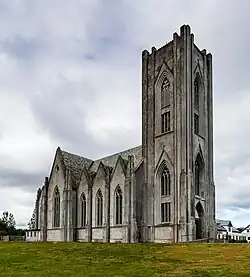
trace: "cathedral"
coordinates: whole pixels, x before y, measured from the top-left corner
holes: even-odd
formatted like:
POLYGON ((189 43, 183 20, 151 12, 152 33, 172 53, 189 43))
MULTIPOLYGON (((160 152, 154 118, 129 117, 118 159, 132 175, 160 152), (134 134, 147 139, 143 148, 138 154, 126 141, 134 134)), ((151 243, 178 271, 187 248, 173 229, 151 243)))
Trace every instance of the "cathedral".
POLYGON ((142 141, 141 145, 97 160, 93 160, 67 152, 58 147, 56 151, 50 175, 46 177, 42 188, 38 190, 36 204, 36 229, 27 231, 26 237, 35 236, 41 241, 116 242, 130 243, 143 242, 169 243, 191 241, 206 238, 215 238, 215 192, 213 162, 213 101, 212 54, 198 48, 194 42, 194 37, 188 25, 182 25, 179 34, 174 33, 172 40, 158 49, 152 47, 151 52, 144 50, 142 54, 142 82, 141 86, 142 100, 142 141))

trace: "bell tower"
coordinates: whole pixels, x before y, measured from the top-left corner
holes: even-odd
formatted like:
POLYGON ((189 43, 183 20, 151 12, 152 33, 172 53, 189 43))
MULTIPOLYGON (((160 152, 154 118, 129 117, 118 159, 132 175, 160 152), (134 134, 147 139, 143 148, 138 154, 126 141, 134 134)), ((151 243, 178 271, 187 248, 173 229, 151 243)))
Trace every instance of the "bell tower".
POLYGON ((212 76, 212 55, 200 50, 194 42, 194 37, 188 25, 183 25, 180 29, 180 35, 173 33, 173 40, 158 49, 153 46, 150 54, 146 49, 142 54, 142 147, 144 162, 144 173, 142 233, 143 241, 167 242, 188 241, 196 239, 211 238, 215 237, 215 193, 213 169, 213 99, 212 76))

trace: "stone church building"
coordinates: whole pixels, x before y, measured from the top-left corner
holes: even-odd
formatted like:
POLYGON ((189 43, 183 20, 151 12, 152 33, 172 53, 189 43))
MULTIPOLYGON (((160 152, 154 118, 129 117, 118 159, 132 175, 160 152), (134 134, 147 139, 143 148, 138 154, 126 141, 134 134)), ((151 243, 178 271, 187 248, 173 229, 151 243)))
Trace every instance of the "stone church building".
POLYGON ((94 241, 109 242, 176 242, 215 237, 215 194, 213 160, 213 94, 212 71, 212 55, 200 50, 194 42, 194 37, 188 25, 183 25, 180 29, 180 34, 174 33, 173 40, 157 49, 153 46, 150 54, 146 49, 142 53, 142 145, 97 160, 93 160, 57 149, 50 175, 46 177, 43 187, 38 190, 36 205, 36 230, 27 232, 27 238, 33 234, 42 241, 73 241, 90 242, 94 241))

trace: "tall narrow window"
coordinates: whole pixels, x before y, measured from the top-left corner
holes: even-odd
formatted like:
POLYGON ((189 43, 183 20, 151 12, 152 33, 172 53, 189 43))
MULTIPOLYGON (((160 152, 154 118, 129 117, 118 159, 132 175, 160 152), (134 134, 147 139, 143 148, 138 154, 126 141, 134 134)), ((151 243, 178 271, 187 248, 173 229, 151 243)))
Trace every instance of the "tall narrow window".
POLYGON ((97 199, 96 216, 96 222, 97 226, 102 226, 103 222, 103 196, 100 189, 99 189, 97 193, 97 199))
POLYGON ((122 224, 122 206, 123 198, 121 189, 118 185, 118 188, 116 190, 116 224, 122 224))
POLYGON ((200 95, 200 77, 197 73, 197 75, 194 82, 194 106, 198 109, 199 109, 200 95))
POLYGON ((161 219, 162 223, 167 223, 171 221, 171 202, 164 202, 166 203, 161 203, 161 219))
POLYGON ((195 112, 194 117, 194 132, 197 134, 199 134, 199 117, 195 112))
POLYGON ((53 220, 54 224, 53 224, 55 228, 59 228, 60 226, 60 194, 58 188, 59 187, 56 187, 54 193, 54 200, 53 198, 54 205, 53 210, 54 208, 54 218, 53 220))
POLYGON ((87 219, 86 206, 87 206, 86 203, 86 198, 84 193, 83 192, 81 199, 81 226, 84 227, 86 226, 86 217, 87 219))
POLYGON ((170 111, 167 112, 161 115, 161 129, 162 133, 169 132, 170 130, 170 111))
POLYGON ((164 168, 161 176, 161 196, 169 196, 170 194, 170 174, 168 169, 166 168, 164 168))
POLYGON ((170 92, 170 83, 168 79, 166 77, 163 81, 161 88, 161 106, 162 108, 169 105, 170 103, 170 98, 169 100, 170 96, 169 94, 170 92))
POLYGON ((195 179, 195 195, 200 195, 201 179, 202 165, 202 161, 200 155, 198 155, 195 162, 195 175, 194 173, 195 179))

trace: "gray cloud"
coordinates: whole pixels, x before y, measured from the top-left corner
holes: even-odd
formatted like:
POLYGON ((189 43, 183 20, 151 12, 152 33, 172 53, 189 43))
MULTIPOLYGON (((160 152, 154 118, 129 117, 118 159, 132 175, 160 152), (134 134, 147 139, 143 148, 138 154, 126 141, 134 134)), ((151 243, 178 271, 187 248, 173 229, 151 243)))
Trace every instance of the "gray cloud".
POLYGON ((6 169, 5 170, 1 169, 0 170, 0 177, 1 175, 0 182, 0 187, 3 188, 8 188, 12 186, 17 186, 21 187, 27 191, 27 190, 33 192, 34 192, 34 190, 37 186, 42 185, 43 177, 49 173, 45 171, 37 173, 38 174, 32 173, 25 173, 18 171, 6 169))
POLYGON ((10 55, 15 57, 19 59, 20 58, 26 60, 31 58, 35 55, 38 55, 39 46, 37 42, 37 41, 30 39, 26 39, 22 37, 17 36, 11 40, 7 40, 2 43, 2 50, 10 55))

